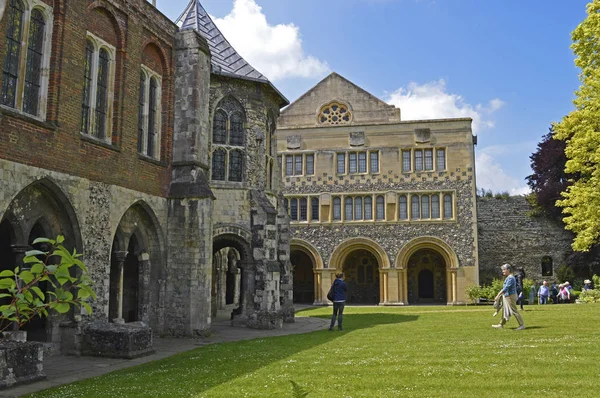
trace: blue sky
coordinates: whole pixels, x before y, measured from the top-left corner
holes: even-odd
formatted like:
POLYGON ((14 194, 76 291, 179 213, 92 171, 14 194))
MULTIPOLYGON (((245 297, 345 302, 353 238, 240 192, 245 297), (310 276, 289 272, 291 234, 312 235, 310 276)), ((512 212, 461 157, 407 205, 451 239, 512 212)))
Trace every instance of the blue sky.
MULTIPOLYGON (((203 0, 202 4, 230 42, 242 56, 272 81, 292 102, 332 71, 337 72, 383 100, 400 107, 403 119, 458 117, 469 116, 474 118, 474 132, 478 135, 477 158, 477 180, 479 188, 523 194, 526 190, 525 177, 531 173, 529 157, 553 121, 557 121, 571 110, 574 91, 579 85, 570 47, 572 30, 585 18, 586 0, 509 0, 497 1, 475 0, 348 0, 341 2, 327 2, 316 0, 203 0)), ((185 8, 187 0, 156 1, 159 9, 174 21, 185 8)))

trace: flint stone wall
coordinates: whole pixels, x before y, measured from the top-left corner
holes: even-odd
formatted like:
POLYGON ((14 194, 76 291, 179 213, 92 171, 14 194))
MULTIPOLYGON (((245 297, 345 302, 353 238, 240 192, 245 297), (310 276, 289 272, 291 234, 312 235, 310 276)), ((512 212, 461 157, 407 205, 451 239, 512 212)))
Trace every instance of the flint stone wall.
POLYGON ((116 324, 96 321, 83 324, 79 326, 79 354, 86 356, 93 356, 130 359, 153 354, 155 352, 152 346, 152 330, 147 326, 137 322, 132 324, 116 324))
POLYGON ((480 284, 489 283, 492 279, 501 277, 499 267, 505 263, 524 268, 526 273, 526 277, 540 283, 543 278, 552 281, 561 265, 566 264, 566 260, 573 237, 571 233, 567 231, 557 222, 548 218, 528 215, 532 209, 525 197, 516 196, 504 199, 481 197, 477 198, 478 229, 480 284), (553 276, 543 276, 541 262, 543 256, 550 256, 553 261, 553 276))

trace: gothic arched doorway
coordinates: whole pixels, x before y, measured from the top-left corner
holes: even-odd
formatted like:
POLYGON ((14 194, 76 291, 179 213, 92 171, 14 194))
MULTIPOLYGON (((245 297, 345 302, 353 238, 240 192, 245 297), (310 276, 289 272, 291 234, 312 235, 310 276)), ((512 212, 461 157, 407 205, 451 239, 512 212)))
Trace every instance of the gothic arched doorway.
POLYGON ((446 293, 446 265, 442 256, 436 251, 429 249, 422 249, 417 251, 409 258, 408 265, 408 300, 410 304, 444 304, 447 302, 446 293))
POLYGON ((314 265, 311 256, 304 251, 303 250, 291 248, 290 261, 292 265, 293 273, 293 303, 312 304, 315 302, 314 277, 314 265))
POLYGON ((345 280, 348 286, 347 304, 360 304, 377 305, 380 300, 379 271, 379 264, 375 255, 368 250, 364 249, 358 249, 349 253, 343 262, 342 271, 345 275, 345 280))

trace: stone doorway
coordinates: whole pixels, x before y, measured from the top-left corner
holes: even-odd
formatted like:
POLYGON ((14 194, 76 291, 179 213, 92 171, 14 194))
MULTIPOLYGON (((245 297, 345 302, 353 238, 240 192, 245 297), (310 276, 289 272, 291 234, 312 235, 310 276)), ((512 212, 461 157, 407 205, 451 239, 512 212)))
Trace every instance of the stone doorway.
POLYGON ((314 265, 310 256, 302 250, 291 248, 290 261, 292 265, 293 273, 293 302, 300 304, 313 304, 315 301, 314 274, 314 265))
POLYGON ((360 249, 350 252, 343 262, 342 271, 345 275, 345 281, 348 287, 347 302, 349 304, 378 305, 380 301, 379 268, 379 264, 374 254, 365 249, 360 249))
POLYGON ((446 265, 442 256, 437 252, 431 249, 422 249, 417 251, 409 258, 408 265, 408 298, 409 304, 447 304, 446 289, 447 284, 446 277, 446 265))
POLYGON ((242 271, 238 266, 240 259, 240 254, 235 248, 227 247, 220 250, 213 255, 212 291, 211 298, 211 317, 218 319, 231 319, 231 315, 232 311, 239 307, 241 287, 241 275, 242 271))

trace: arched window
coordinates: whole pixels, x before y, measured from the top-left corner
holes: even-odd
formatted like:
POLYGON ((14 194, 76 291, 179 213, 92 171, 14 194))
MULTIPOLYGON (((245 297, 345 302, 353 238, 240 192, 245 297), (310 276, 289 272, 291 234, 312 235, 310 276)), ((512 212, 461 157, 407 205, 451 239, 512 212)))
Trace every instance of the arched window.
MULTIPOLYGON (((212 150, 219 148, 226 149, 225 168, 228 172, 226 176, 223 180, 237 182, 242 182, 244 173, 245 137, 244 122, 245 122, 243 109, 239 102, 232 97, 226 97, 220 101, 215 110, 213 118, 213 131, 212 150), (230 146, 239 147, 231 150, 230 146), (225 143, 230 147, 224 147, 225 143)), ((270 177, 268 172, 270 166, 267 159, 265 176, 270 177)))
POLYGON ((225 167, 226 151, 222 148, 218 148, 213 152, 212 157, 212 179, 221 181, 225 180, 225 167))
POLYGON ((368 196, 367 195, 364 199, 364 219, 367 220, 371 220, 372 218, 372 197, 368 196))
POLYGON ((13 108, 16 107, 17 89, 17 85, 19 77, 20 65, 20 60, 21 42, 24 7, 22 3, 18 0, 10 0, 6 15, 8 26, 6 37, 5 55, 3 73, 1 97, 2 104, 13 108))
POLYGON ((353 201, 351 197, 347 197, 346 199, 345 197, 345 220, 353 220, 353 201))
POLYGON ((336 220, 341 220, 341 198, 339 197, 334 197, 333 200, 333 219, 336 220))
POLYGON ((431 218, 438 219, 440 218, 440 214, 439 195, 435 194, 431 196, 431 218))
POLYGON ((213 143, 224 144, 226 143, 226 134, 227 118, 227 114, 221 110, 217 110, 214 117, 213 124, 213 143))
POLYGON ((422 195, 421 200, 421 215, 423 219, 431 218, 430 217, 429 200, 429 196, 427 195, 422 195))
POLYGON ((139 154, 143 152, 145 131, 145 111, 146 97, 145 92, 146 80, 146 76, 144 72, 140 72, 139 96, 138 107, 138 144, 137 149, 139 154))
POLYGON ((148 126, 147 150, 146 153, 149 157, 155 157, 155 148, 157 144, 156 140, 157 134, 157 117, 158 89, 158 85, 157 80, 154 76, 150 79, 149 96, 148 126))
POLYGON ((376 218, 377 220, 381 220, 385 219, 385 215, 384 198, 383 196, 377 196, 376 199, 376 218))
POLYGON ((336 101, 333 101, 321 107, 319 111, 318 118, 319 123, 325 125, 333 125, 346 124, 352 122, 352 115, 348 108, 346 105, 336 101))
POLYGON ((102 48, 99 53, 98 62, 97 86, 96 97, 95 129, 94 134, 97 138, 104 139, 106 136, 107 112, 108 96, 108 87, 109 71, 111 59, 106 49, 102 48))
POLYGON ((23 111, 28 114, 37 115, 41 83, 42 61, 44 40, 45 22, 42 12, 38 9, 34 9, 31 14, 29 32, 28 47, 26 68, 23 107, 23 111))
POLYGON ((420 203, 419 196, 417 195, 412 195, 411 198, 411 219, 420 219, 420 203))
POLYGON ((541 261, 542 271, 542 276, 552 276, 553 274, 553 262, 552 257, 548 256, 544 256, 541 261))
MULTIPOLYGON (((114 81, 115 59, 116 51, 114 47, 95 36, 88 33, 85 52, 84 71, 82 109, 81 133, 93 136, 103 141, 111 142, 112 138, 112 112, 113 88, 111 83, 114 81)), ((148 96, 146 91, 145 97, 147 100, 148 96)))
POLYGON ((229 152, 229 181, 233 181, 240 182, 242 181, 243 167, 243 152, 239 150, 233 150, 229 152))
POLYGON ((319 219, 319 200, 317 197, 313 197, 312 199, 311 197, 311 220, 316 221, 320 220, 319 219))
POLYGON ((362 220, 363 218, 363 213, 362 198, 357 196, 354 200, 354 219, 357 220, 362 220))
POLYGON ((49 42, 52 35, 53 16, 52 7, 45 3, 36 1, 31 4, 33 8, 31 8, 19 0, 7 0, 5 19, 7 28, 4 49, 4 61, 2 73, 2 85, 0 89, 0 104, 15 109, 20 112, 44 119, 46 114, 45 102, 41 102, 47 94, 48 73, 43 73, 48 68, 50 57, 50 51, 49 42))
POLYGON ((92 97, 91 95, 93 79, 92 75, 93 63, 93 58, 95 50, 93 43, 88 39, 86 43, 84 67, 84 80, 83 89, 82 112, 81 132, 85 134, 90 134, 91 116, 91 109, 92 97))
POLYGON ((399 199, 399 217, 401 220, 405 220, 408 218, 407 199, 406 195, 401 195, 399 199))
POLYGON ((444 196, 444 200, 443 204, 444 208, 444 219, 448 219, 453 217, 452 196, 449 194, 445 194, 444 196))

